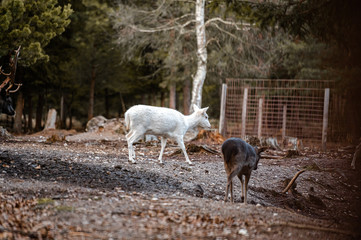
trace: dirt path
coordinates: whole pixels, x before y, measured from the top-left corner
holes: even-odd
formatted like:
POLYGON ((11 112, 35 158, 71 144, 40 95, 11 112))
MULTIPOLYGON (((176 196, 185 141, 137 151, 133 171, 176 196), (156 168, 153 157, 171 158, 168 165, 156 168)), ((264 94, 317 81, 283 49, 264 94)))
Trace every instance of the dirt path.
MULTIPOLYGON (((351 153, 339 151, 332 151, 328 153, 306 152, 297 158, 275 159, 263 159, 251 178, 249 188, 248 205, 241 204, 240 195, 240 183, 236 180, 235 189, 236 204, 223 202, 226 178, 221 155, 204 152, 190 153, 190 158, 196 165, 190 166, 186 163, 183 154, 171 154, 178 149, 171 145, 166 148, 163 166, 157 163, 160 146, 140 144, 136 145, 137 164, 128 164, 125 138, 98 141, 86 139, 67 141, 46 141, 47 138, 37 135, 19 137, 0 143, 0 239, 127 239, 131 238, 142 239, 206 238, 229 239, 248 237, 255 239, 308 239, 312 238, 331 239, 352 239, 360 237, 360 189, 361 185, 360 172, 350 170, 351 153), (282 194, 286 179, 290 178, 297 172, 305 167, 309 169, 297 179, 297 187, 292 191, 282 194)), ((207 145, 219 151, 220 144, 207 145)))

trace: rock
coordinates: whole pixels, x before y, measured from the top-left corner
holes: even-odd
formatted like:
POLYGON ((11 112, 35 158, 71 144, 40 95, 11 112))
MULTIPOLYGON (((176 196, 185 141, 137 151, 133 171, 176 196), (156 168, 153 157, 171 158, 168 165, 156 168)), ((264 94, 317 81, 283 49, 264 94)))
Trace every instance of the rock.
POLYGON ((295 137, 293 137, 285 136, 282 143, 284 148, 288 148, 290 150, 299 151, 304 149, 303 143, 302 140, 295 137))
POLYGON ((96 116, 89 120, 86 125, 86 129, 84 129, 88 132, 94 132, 99 130, 99 128, 104 128, 105 122, 108 120, 105 117, 101 116, 96 116))
POLYGON ((261 146, 261 142, 259 138, 254 136, 251 136, 247 135, 244 140, 248 143, 253 146, 257 146, 259 147, 261 146))
POLYGON ((277 139, 278 138, 271 137, 267 137, 265 138, 261 138, 260 141, 261 142, 261 146, 265 146, 271 148, 269 149, 278 150, 282 150, 279 145, 277 139))
POLYGON ((123 119, 114 118, 112 119, 106 119, 105 117, 101 116, 97 116, 91 119, 90 119, 86 125, 86 131, 89 132, 109 132, 123 134, 127 134, 125 124, 123 119))
POLYGON ((1 126, 0 127, 0 139, 8 139, 12 138, 12 136, 6 129, 1 126))
POLYGON ((46 121, 44 130, 52 129, 56 129, 56 125, 55 127, 57 113, 55 109, 49 109, 48 116, 47 114, 47 119, 46 121))

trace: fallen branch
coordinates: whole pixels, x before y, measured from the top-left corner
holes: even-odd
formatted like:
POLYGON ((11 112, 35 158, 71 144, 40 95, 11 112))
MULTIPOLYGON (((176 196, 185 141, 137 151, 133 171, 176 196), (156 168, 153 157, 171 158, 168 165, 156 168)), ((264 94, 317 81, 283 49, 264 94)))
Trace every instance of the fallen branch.
POLYGON ((274 155, 268 155, 262 154, 261 157, 263 159, 282 159, 283 157, 284 156, 274 155))
POLYGON ((301 169, 303 170, 298 171, 295 175, 291 180, 287 186, 282 192, 283 193, 287 192, 291 187, 292 185, 295 181, 299 175, 306 171, 306 169, 301 169))
POLYGON ((93 234, 84 232, 76 232, 72 231, 74 232, 69 232, 69 235, 76 237, 83 237, 92 238, 96 238, 93 234))
POLYGON ((215 154, 219 154, 219 151, 216 150, 209 147, 205 145, 202 145, 201 148, 210 153, 215 154))

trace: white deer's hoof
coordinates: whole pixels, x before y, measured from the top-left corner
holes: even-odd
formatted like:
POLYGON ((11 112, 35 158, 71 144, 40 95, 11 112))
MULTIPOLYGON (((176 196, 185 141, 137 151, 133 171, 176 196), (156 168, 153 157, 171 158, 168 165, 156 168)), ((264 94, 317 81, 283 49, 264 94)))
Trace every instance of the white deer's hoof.
POLYGON ((135 164, 137 163, 133 160, 130 159, 127 161, 133 164, 135 164))
POLYGON ((192 162, 189 162, 187 163, 191 166, 192 166, 196 165, 192 162))

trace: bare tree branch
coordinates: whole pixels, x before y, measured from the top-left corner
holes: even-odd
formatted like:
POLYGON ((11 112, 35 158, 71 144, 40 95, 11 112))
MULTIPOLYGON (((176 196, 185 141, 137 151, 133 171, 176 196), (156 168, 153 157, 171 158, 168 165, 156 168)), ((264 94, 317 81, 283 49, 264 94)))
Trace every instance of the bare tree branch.
POLYGON ((233 21, 229 21, 222 19, 218 17, 217 18, 213 18, 208 20, 205 22, 205 26, 206 26, 216 21, 218 21, 222 23, 227 25, 231 25, 235 27, 238 30, 248 30, 252 25, 249 23, 241 23, 237 22, 239 23, 233 21), (239 26, 245 26, 248 28, 246 29, 240 28, 239 26))

